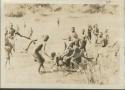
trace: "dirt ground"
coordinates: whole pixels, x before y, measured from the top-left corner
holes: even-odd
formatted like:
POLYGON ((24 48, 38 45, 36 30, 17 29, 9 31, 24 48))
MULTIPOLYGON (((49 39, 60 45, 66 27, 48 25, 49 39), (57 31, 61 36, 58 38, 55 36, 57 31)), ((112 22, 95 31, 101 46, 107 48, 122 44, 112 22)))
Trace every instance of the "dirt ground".
MULTIPOLYGON (((29 14, 27 15, 19 18, 13 17, 6 17, 6 25, 10 22, 14 23, 14 25, 19 25, 20 30, 18 31, 24 35, 28 35, 28 32, 29 34, 31 26, 34 31, 32 38, 33 39, 39 38, 44 34, 49 34, 50 38, 47 44, 47 53, 49 54, 54 51, 57 52, 63 52, 64 48, 64 42, 62 39, 67 37, 71 30, 71 27, 74 26, 76 27, 76 32, 80 34, 84 27, 87 31, 87 27, 90 23, 91 25, 98 24, 101 32, 108 28, 109 30, 110 40, 110 44, 111 46, 114 42, 119 40, 120 33, 119 30, 120 25, 120 21, 117 15, 113 15, 105 14, 106 15, 98 14, 89 14, 79 15, 81 14, 75 15, 71 15, 67 14, 63 15, 41 16, 36 14, 29 14), (59 17, 60 22, 60 26, 58 28, 57 24, 57 20, 59 17), (23 27, 25 21, 26 25, 26 28, 23 27)), ((6 87, 10 84, 21 84, 19 85, 28 84, 43 84, 47 83, 54 84, 52 83, 71 84, 91 84, 88 80, 90 74, 88 73, 87 75, 83 73, 75 72, 72 73, 66 76, 66 72, 59 71, 57 72, 49 72, 51 70, 52 60, 45 56, 46 60, 45 63, 45 67, 48 72, 44 73, 40 75, 37 71, 38 67, 38 63, 34 62, 32 55, 32 51, 34 46, 32 45, 27 54, 24 50, 27 46, 30 41, 25 39, 18 36, 16 36, 15 44, 16 48, 16 52, 12 55, 11 60, 11 64, 10 68, 5 69, 6 73, 5 78, 6 76, 6 87)), ((101 71, 100 75, 98 69, 94 74, 96 79, 99 80, 99 84, 109 85, 110 84, 119 84, 119 62, 120 64, 119 58, 119 54, 116 58, 114 55, 114 52, 108 52, 108 48, 106 53, 107 57, 106 56, 99 58, 100 61, 102 65, 101 71)), ((88 50, 89 54, 94 54, 92 53, 97 49, 88 45, 88 50)))

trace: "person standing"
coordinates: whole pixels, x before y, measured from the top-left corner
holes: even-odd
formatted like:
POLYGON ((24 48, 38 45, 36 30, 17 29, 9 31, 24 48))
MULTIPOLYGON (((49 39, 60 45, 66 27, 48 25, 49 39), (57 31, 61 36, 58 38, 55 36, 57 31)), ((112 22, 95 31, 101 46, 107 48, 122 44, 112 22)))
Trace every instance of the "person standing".
POLYGON ((49 35, 45 35, 43 41, 39 43, 38 42, 34 51, 34 60, 39 63, 39 65, 38 72, 41 73, 41 66, 45 71, 44 65, 45 59, 40 52, 42 49, 43 51, 43 53, 46 54, 46 44, 49 39, 49 35))
POLYGON ((89 25, 88 28, 88 39, 91 43, 92 35, 92 30, 93 30, 91 25, 89 25))
POLYGON ((96 45, 99 37, 99 29, 97 24, 96 23, 93 27, 94 31, 93 29, 94 32, 93 32, 95 36, 95 43, 96 45))

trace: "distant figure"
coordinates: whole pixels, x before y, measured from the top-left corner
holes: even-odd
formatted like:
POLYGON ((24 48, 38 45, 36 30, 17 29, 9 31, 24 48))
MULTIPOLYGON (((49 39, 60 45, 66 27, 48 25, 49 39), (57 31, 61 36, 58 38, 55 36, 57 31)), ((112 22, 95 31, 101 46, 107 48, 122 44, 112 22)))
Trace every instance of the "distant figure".
POLYGON ((59 18, 58 17, 57 24, 59 28, 60 22, 59 18))
POLYGON ((80 41, 80 49, 84 51, 85 53, 86 51, 87 39, 87 37, 83 37, 80 41))
POLYGON ((71 34, 68 36, 69 37, 62 40, 67 40, 67 42, 64 42, 65 46, 65 50, 64 48, 65 51, 68 45, 67 43, 70 42, 77 43, 79 47, 79 40, 78 35, 75 30, 75 27, 72 27, 71 34))
POLYGON ((86 37, 85 29, 83 29, 81 33, 82 33, 82 38, 86 37))
POLYGON ((106 47, 107 46, 109 42, 108 43, 109 40, 108 29, 106 29, 104 35, 104 43, 103 47, 106 47))
POLYGON ((41 73, 40 69, 41 71, 41 66, 45 71, 44 66, 45 58, 41 55, 40 51, 43 49, 44 54, 46 54, 46 50, 45 52, 46 46, 46 42, 48 41, 49 37, 50 36, 46 35, 45 34, 43 42, 40 42, 36 47, 34 51, 34 55, 35 59, 34 57, 35 61, 37 61, 39 64, 38 72, 41 73))
POLYGON ((84 49, 85 52, 86 50, 87 39, 87 35, 85 33, 85 29, 83 29, 82 32, 82 37, 80 41, 80 49, 84 49))
POLYGON ((15 53, 15 44, 14 40, 16 33, 16 29, 14 28, 12 22, 11 24, 10 22, 9 27, 6 27, 5 38, 5 47, 6 53, 9 53, 7 55, 9 56, 7 56, 9 59, 11 54, 12 56, 12 49, 15 53))
POLYGON ((80 46, 79 41, 80 41, 78 35, 75 30, 75 27, 72 27, 71 35, 71 39, 75 44, 76 42, 77 46, 80 46))
POLYGON ((7 66, 8 63, 10 66, 10 57, 12 54, 12 50, 14 50, 13 47, 13 45, 9 40, 8 36, 6 34, 5 39, 5 48, 6 58, 6 62, 5 66, 7 66))
POLYGON ((99 33, 99 29, 97 24, 96 23, 93 27, 93 32, 95 36, 95 43, 97 44, 99 33))
POLYGON ((14 39, 16 31, 14 28, 12 23, 11 22, 9 28, 8 32, 9 38, 14 39))
POLYGON ((67 49, 70 43, 71 41, 72 43, 71 36, 69 36, 64 43, 65 47, 64 48, 65 51, 67 49))
POLYGON ((72 27, 71 33, 71 37, 73 41, 78 38, 78 35, 75 30, 75 27, 72 27))
POLYGON ((88 27, 88 39, 91 43, 92 35, 92 26, 90 24, 88 27))
POLYGON ((5 45, 6 59, 6 67, 9 62, 9 66, 10 64, 10 57, 12 54, 12 49, 15 53, 15 46, 14 39, 16 31, 14 28, 12 23, 10 23, 9 26, 9 28, 6 28, 5 37, 5 45))

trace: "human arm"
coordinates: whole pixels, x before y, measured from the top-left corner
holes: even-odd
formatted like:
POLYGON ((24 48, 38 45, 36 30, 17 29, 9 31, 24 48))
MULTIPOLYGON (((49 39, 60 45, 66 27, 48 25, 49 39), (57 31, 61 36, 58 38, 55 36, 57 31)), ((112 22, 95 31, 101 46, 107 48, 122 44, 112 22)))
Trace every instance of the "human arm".
POLYGON ((43 47, 43 51, 45 54, 46 50, 46 42, 44 42, 43 47))
POLYGON ((28 51, 28 50, 32 43, 34 43, 38 40, 36 39, 37 40, 33 40, 30 42, 25 50, 28 51))

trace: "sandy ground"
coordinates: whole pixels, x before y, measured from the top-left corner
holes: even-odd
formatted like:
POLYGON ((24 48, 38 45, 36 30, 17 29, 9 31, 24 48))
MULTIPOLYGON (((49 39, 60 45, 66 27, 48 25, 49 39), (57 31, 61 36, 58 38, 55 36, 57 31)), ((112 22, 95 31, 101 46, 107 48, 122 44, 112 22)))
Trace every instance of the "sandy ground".
MULTIPOLYGON (((27 15, 24 17, 18 18, 6 17, 6 23, 7 25, 10 21, 11 22, 15 23, 15 25, 19 25, 20 30, 19 30, 22 34, 26 35, 30 32, 30 28, 32 27, 34 31, 34 33, 32 37, 33 39, 38 38, 39 38, 44 34, 48 34, 50 35, 50 39, 48 42, 47 46, 47 50, 48 54, 49 54, 54 51, 58 52, 62 52, 64 48, 64 46, 62 38, 66 38, 70 31, 72 26, 76 26, 76 30, 80 35, 80 33, 83 28, 87 29, 88 24, 99 24, 99 27, 101 31, 103 31, 108 28, 109 30, 110 37, 111 43, 115 42, 115 41, 119 40, 120 36, 119 29, 120 25, 119 21, 118 16, 112 15, 97 15, 93 14, 93 15, 86 14, 84 15, 56 15, 43 17, 38 15, 27 15), (57 23, 57 18, 61 19, 60 20, 60 25, 58 28, 57 23), (25 29, 23 26, 25 21, 27 26, 25 29)), ((6 85, 12 84, 21 84, 19 85, 28 84, 34 84, 51 83, 74 84, 90 84, 88 81, 88 76, 86 76, 83 72, 82 74, 77 72, 75 72, 67 76, 65 76, 65 72, 49 72, 39 75, 37 71, 38 65, 33 59, 32 54, 33 44, 30 48, 28 53, 25 53, 24 50, 30 41, 19 37, 17 35, 15 43, 16 47, 16 51, 11 58, 11 65, 10 69, 5 69, 6 73, 6 85)), ((119 57, 114 57, 112 53, 108 52, 110 53, 105 53, 109 55, 106 59, 106 57, 100 58, 103 67, 101 76, 99 76, 98 70, 95 74, 95 78, 101 78, 100 81, 101 82, 106 85, 107 84, 118 84, 119 79, 118 74, 119 76, 119 57)), ((47 71, 51 71, 50 70, 52 64, 52 62, 47 56, 46 58, 45 67, 47 71)), ((97 49, 92 48, 88 49, 94 51, 97 49)))

